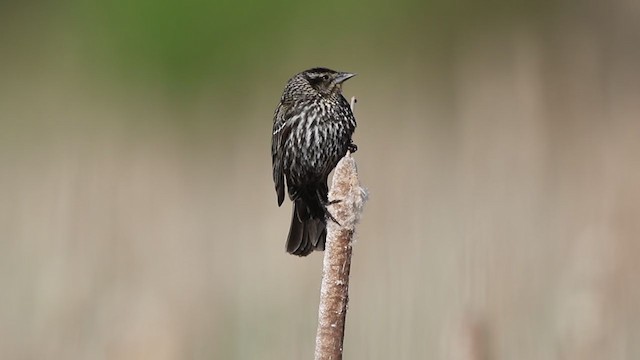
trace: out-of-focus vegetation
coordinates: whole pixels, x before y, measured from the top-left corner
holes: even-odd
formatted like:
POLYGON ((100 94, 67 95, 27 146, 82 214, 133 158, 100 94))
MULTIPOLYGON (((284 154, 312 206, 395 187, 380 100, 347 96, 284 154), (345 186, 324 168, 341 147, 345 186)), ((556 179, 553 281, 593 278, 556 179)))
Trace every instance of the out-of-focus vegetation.
POLYGON ((270 148, 271 116, 288 76, 312 66, 325 66, 360 74, 345 85, 346 96, 358 96, 356 141, 360 176, 371 192, 355 247, 344 357, 354 359, 634 359, 640 357, 640 291, 638 277, 640 197, 640 69, 640 7, 630 1, 413 1, 244 2, 40 1, 0 3, 0 288, 0 359, 309 359, 313 350, 322 254, 299 260, 283 252, 291 207, 278 208, 271 179, 270 148))

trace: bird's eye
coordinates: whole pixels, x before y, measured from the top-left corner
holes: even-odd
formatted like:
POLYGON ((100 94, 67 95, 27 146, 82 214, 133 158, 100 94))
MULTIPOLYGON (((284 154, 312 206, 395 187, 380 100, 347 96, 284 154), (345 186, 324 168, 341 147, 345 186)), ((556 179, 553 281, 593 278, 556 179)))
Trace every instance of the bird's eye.
POLYGON ((322 76, 322 80, 327 81, 329 80, 329 76, 325 74, 325 75, 322 76))

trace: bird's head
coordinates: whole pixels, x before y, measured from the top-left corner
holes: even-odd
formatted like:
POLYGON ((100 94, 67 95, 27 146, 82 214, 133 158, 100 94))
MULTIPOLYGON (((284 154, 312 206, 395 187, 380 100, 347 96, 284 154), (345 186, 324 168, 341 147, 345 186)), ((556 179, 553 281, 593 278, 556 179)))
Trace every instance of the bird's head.
POLYGON ((355 73, 340 72, 324 68, 312 68, 301 73, 304 79, 310 84, 313 89, 326 96, 334 94, 340 94, 342 90, 342 84, 347 80, 356 75, 355 73))

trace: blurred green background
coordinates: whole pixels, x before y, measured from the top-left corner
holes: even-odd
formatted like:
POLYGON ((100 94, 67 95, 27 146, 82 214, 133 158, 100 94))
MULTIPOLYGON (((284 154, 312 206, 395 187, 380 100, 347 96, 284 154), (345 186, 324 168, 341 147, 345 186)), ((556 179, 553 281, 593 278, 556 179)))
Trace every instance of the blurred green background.
POLYGON ((309 359, 313 354, 322 254, 299 259, 283 252, 290 219, 290 203, 278 209, 271 176, 270 141, 273 111, 288 77, 309 67, 322 66, 360 74, 345 85, 345 96, 358 96, 357 160, 362 181, 371 193, 355 244, 345 344, 345 359, 640 359, 640 240, 640 7, 635 1, 386 1, 330 1, 310 3, 294 1, 51 1, 0 2, 0 359, 309 359))

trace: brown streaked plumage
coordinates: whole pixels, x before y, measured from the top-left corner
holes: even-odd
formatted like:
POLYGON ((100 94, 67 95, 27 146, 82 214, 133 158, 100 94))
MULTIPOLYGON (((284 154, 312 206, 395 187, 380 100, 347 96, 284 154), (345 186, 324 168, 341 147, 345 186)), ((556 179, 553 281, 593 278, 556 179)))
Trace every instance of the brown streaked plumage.
POLYGON ((326 208, 328 201, 327 177, 348 150, 355 151, 356 147, 352 142, 352 135, 356 127, 356 122, 348 102, 342 95, 342 83, 356 74, 339 72, 324 68, 313 68, 297 74, 288 81, 274 115, 274 121, 272 135, 272 154, 273 176, 279 206, 283 203, 286 185, 289 197, 294 203, 292 221, 286 245, 287 252, 300 256, 306 256, 314 250, 324 250, 326 235, 326 218, 331 218, 326 208))

